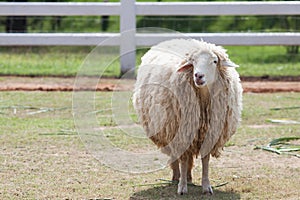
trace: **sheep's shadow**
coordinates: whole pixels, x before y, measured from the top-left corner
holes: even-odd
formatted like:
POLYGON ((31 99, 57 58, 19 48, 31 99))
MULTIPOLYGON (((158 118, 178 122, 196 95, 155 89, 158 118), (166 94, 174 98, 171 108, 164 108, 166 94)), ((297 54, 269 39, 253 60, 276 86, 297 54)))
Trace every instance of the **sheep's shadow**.
POLYGON ((188 194, 182 195, 178 195, 177 192, 177 185, 173 184, 169 184, 169 185, 156 186, 145 190, 139 191, 133 194, 130 198, 130 200, 156 200, 181 199, 179 200, 186 199, 208 199, 235 200, 241 199, 240 195, 234 192, 225 192, 214 188, 214 192, 213 196, 211 196, 203 195, 201 186, 188 186, 188 194))

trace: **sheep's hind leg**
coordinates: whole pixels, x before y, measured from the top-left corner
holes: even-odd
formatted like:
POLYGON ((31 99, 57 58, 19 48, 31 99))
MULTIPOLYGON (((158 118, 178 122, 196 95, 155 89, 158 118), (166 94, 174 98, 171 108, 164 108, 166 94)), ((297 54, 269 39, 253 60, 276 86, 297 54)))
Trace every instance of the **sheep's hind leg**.
POLYGON ((188 192, 187 187, 187 177, 188 163, 186 159, 184 160, 180 160, 180 180, 178 186, 178 194, 182 195, 188 192))
POLYGON ((179 181, 180 175, 179 162, 180 161, 176 160, 174 162, 170 164, 171 169, 173 170, 172 181, 179 181))
POLYGON ((202 159, 202 188, 203 194, 208 194, 212 195, 213 193, 212 187, 211 187, 208 175, 209 171, 209 164, 210 154, 209 154, 203 158, 202 159))
POLYGON ((192 183, 192 170, 194 163, 194 159, 192 155, 191 154, 188 158, 188 162, 187 177, 187 181, 188 183, 192 183))

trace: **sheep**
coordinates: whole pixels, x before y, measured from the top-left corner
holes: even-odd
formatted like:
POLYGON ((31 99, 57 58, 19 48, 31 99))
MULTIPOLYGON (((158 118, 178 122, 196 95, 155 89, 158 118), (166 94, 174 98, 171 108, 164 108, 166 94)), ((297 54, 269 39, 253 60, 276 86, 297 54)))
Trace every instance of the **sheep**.
POLYGON ((242 87, 240 81, 239 75, 236 70, 237 65, 230 60, 224 48, 210 43, 193 39, 173 39, 161 43, 153 47, 142 57, 142 61, 137 73, 137 78, 134 89, 133 96, 133 101, 134 107, 138 115, 138 119, 149 138, 160 148, 162 153, 166 154, 170 157, 169 162, 171 168, 173 172, 172 180, 179 181, 177 193, 182 195, 188 192, 187 183, 192 181, 192 170, 194 163, 194 159, 201 155, 202 165, 202 191, 205 194, 213 195, 213 191, 209 179, 209 165, 210 155, 214 157, 219 157, 225 144, 236 131, 237 127, 241 120, 242 102, 242 87))

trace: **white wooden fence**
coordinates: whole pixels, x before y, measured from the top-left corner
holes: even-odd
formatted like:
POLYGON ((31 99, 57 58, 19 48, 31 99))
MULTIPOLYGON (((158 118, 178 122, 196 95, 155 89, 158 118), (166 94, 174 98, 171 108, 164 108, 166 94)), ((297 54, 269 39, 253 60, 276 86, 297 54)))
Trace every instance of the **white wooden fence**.
MULTIPOLYGON (((150 46, 164 40, 178 37, 177 34, 156 33, 156 34, 145 33, 141 34, 135 32, 136 28, 136 16, 141 15, 173 16, 201 15, 205 16, 236 15, 300 15, 300 1, 269 2, 195 2, 150 2, 144 3, 133 0, 121 0, 120 2, 112 3, 27 3, 0 3, 0 16, 89 16, 120 15, 120 33, 0 33, 0 46, 21 46, 28 45, 32 46, 45 45, 97 45, 103 41, 107 41, 105 45, 120 46, 121 64, 121 68, 122 74, 135 67, 135 47, 140 45, 145 46, 150 46), (113 40, 106 40, 110 38, 117 38, 113 40)), ((279 33, 189 33, 184 35, 198 39, 203 39, 207 41, 221 45, 300 45, 300 33, 284 32, 279 33)))

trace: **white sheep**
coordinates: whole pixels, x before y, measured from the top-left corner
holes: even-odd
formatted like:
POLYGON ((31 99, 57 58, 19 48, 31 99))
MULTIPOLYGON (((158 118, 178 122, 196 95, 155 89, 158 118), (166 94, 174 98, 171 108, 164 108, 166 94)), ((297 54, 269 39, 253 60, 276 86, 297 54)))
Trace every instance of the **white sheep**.
POLYGON ((222 149, 231 136, 235 133, 241 117, 242 103, 242 89, 238 73, 234 68, 239 66, 234 64, 228 57, 224 48, 216 45, 192 39, 176 39, 163 42, 151 48, 142 58, 142 62, 139 68, 133 96, 133 102, 141 123, 148 137, 160 148, 162 152, 170 156, 170 166, 173 171, 173 175, 172 180, 178 180, 178 193, 181 194, 187 193, 187 182, 192 182, 192 176, 191 172, 193 167, 194 158, 200 154, 202 161, 202 185, 203 193, 208 194, 213 194, 212 188, 208 176, 208 170, 210 155, 214 157, 219 157, 222 149))

